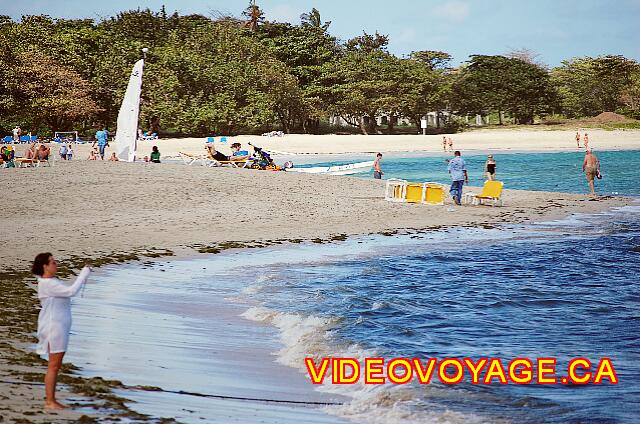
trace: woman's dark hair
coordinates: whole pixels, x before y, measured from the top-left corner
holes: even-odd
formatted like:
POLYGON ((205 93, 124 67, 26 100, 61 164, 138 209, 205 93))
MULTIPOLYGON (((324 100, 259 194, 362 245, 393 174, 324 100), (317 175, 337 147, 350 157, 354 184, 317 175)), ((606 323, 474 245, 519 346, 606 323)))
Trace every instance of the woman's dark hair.
POLYGON ((36 256, 33 263, 32 268, 32 273, 38 276, 42 276, 44 272, 44 266, 48 264, 52 254, 48 252, 44 253, 41 253, 36 256))

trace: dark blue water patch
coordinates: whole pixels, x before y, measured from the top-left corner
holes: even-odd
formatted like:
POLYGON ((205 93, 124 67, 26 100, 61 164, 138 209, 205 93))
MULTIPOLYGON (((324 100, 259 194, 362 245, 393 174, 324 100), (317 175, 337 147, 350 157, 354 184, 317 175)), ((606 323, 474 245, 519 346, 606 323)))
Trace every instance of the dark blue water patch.
POLYGON ((558 375, 562 375, 571 357, 586 357, 597 363, 601 357, 611 358, 620 380, 619 385, 555 386, 473 386, 467 383, 442 389, 442 399, 431 393, 421 399, 417 388, 418 403, 498 418, 505 417, 515 422, 635 423, 640 419, 640 291, 637 283, 640 272, 639 254, 634 249, 640 238, 640 223, 634 214, 624 218, 603 217, 599 223, 580 229, 556 229, 552 237, 534 232, 523 238, 481 243, 461 243, 457 246, 415 248, 405 254, 310 266, 293 265, 284 270, 275 268, 268 296, 259 297, 266 307, 279 311, 340 318, 333 334, 338 345, 356 344, 386 357, 460 357, 499 357, 508 360, 518 357, 558 357, 558 375))
MULTIPOLYGON (((574 193, 588 193, 588 186, 582 168, 585 152, 564 152, 560 153, 517 153, 493 154, 497 164, 497 179, 504 182, 506 188, 528 190, 569 192, 574 193)), ((599 194, 615 194, 640 196, 640 185, 636 181, 640 168, 640 150, 632 151, 607 151, 595 152, 601 161, 601 167, 604 178, 595 182, 599 194)), ((452 156, 431 156, 397 157, 385 155, 382 165, 386 178, 398 178, 418 182, 431 181, 445 183, 450 183, 446 160, 452 156)), ((486 155, 463 155, 467 164, 470 185, 481 186, 485 181, 483 172, 486 155)), ((347 161, 317 163, 312 166, 329 166, 350 163, 347 161)), ((365 170, 355 175, 364 178, 373 178, 372 170, 365 170)))

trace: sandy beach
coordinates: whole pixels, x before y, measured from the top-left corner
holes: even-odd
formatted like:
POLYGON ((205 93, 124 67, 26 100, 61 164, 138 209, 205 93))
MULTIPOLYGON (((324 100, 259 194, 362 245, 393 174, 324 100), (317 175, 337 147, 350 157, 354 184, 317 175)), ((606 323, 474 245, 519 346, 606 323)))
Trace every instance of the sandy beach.
MULTIPOLYGON (((30 281, 25 272, 36 253, 49 250, 69 268, 76 268, 82 263, 123 261, 165 254, 186 257, 215 253, 229 247, 257 247, 270 244, 305 241, 325 242, 357 234, 425 231, 458 226, 487 226, 554 219, 576 213, 592 213, 627 204, 632 200, 619 197, 591 199, 587 196, 561 193, 506 190, 504 207, 458 207, 451 211, 445 206, 423 206, 384 202, 384 182, 364 179, 222 168, 188 167, 181 164, 110 163, 79 160, 68 162, 58 161, 54 167, 2 170, 2 190, 8 194, 3 210, 9 226, 3 257, 7 281, 17 276, 30 281)), ((33 422, 62 422, 97 413, 81 408, 50 415, 41 411, 43 388, 38 386, 3 384, 3 417, 10 419, 27 418, 33 422)), ((4 322, 0 327, 4 343, 0 349, 0 380, 17 381, 29 373, 36 373, 34 379, 43 373, 43 363, 34 360, 16 370, 15 359, 29 349, 35 327, 4 322)), ((316 138, 309 136, 307 140, 288 143, 286 139, 259 139, 265 147, 282 145, 284 151, 308 149, 310 153, 365 151, 365 143, 357 136, 345 136, 357 146, 321 145, 316 138)), ((380 137, 368 150, 407 149, 417 137, 400 141, 380 137)), ((609 148, 637 148, 638 133, 626 132, 610 139, 609 148)), ((164 156, 192 144, 195 151, 202 147, 202 140, 182 140, 179 147, 168 139, 157 142, 164 156)), ((34 298, 29 305, 22 297, 6 305, 3 314, 5 322, 21 301, 21 314, 37 314, 34 298)), ((461 149, 493 149, 496 145, 479 142, 462 134, 455 137, 461 149)), ((82 405, 88 399, 73 392, 64 384, 60 389, 61 399, 82 405)), ((20 288, 23 297, 31 289, 26 287, 20 288)), ((599 133, 594 133, 594 142, 599 143, 599 133)), ((469 133, 474 138, 483 133, 469 133)))
MULTIPOLYGON (((226 154, 230 154, 229 145, 234 142, 240 142, 245 150, 249 142, 281 156, 300 155, 291 159, 296 163, 307 161, 303 155, 370 154, 378 152, 387 153, 416 152, 439 154, 444 153, 442 147, 442 135, 317 135, 289 134, 282 137, 242 136, 227 137, 226 143, 219 143, 220 137, 215 137, 217 149, 226 154)), ((454 150, 460 150, 465 154, 492 152, 541 152, 584 151, 584 146, 578 150, 575 141, 575 130, 554 130, 541 128, 542 129, 488 129, 443 135, 452 138, 454 150)), ((139 159, 149 155, 153 146, 158 146, 163 158, 179 158, 179 152, 195 155, 204 155, 205 138, 181 138, 138 141, 137 155, 139 159)), ((623 130, 611 131, 596 129, 589 129, 590 148, 594 150, 625 150, 640 149, 640 130, 623 130)), ((73 145, 76 159, 86 159, 91 149, 91 144, 73 145)), ((108 156, 116 150, 113 141, 106 150, 108 156)), ((25 147, 17 145, 17 151, 20 156, 25 147)))

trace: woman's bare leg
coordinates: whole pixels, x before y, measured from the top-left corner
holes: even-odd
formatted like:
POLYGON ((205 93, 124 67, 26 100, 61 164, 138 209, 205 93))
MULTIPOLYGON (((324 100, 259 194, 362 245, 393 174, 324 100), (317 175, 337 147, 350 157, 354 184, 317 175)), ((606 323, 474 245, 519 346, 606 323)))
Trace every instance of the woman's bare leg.
POLYGON ((65 352, 58 353, 50 353, 49 355, 48 368, 45 377, 45 391, 46 397, 45 404, 45 408, 50 409, 65 409, 64 405, 57 402, 55 397, 57 378, 59 370, 60 370, 65 352))

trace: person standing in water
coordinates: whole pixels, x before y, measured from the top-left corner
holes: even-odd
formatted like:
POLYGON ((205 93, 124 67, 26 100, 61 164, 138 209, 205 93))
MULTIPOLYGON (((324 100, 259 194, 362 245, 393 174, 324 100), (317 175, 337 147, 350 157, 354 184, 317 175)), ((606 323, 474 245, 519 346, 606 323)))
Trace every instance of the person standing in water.
POLYGON ((86 282, 91 270, 86 265, 72 284, 66 283, 55 277, 58 269, 56 260, 51 253, 40 253, 35 258, 32 267, 32 273, 36 276, 38 283, 38 297, 41 303, 41 308, 38 319, 38 327, 37 331, 38 339, 37 353, 41 355, 48 355, 48 366, 45 378, 45 408, 58 410, 66 407, 57 401, 55 397, 57 378, 66 351, 68 347, 69 335, 72 322, 70 297, 75 296, 86 282))
POLYGON ((587 150, 585 156, 584 162, 583 163, 582 170, 585 174, 590 188, 591 194, 595 196, 595 188, 594 181, 595 177, 600 178, 600 164, 599 160, 596 155, 591 152, 593 151, 587 150))
POLYGON ((485 175, 488 181, 494 181, 495 179, 496 167, 496 162, 492 155, 490 154, 487 158, 484 169, 485 175))
POLYGON ((381 153, 377 153, 376 158, 373 165, 374 173, 374 179, 381 179, 384 174, 382 170, 381 169, 381 161, 382 155, 381 153))

